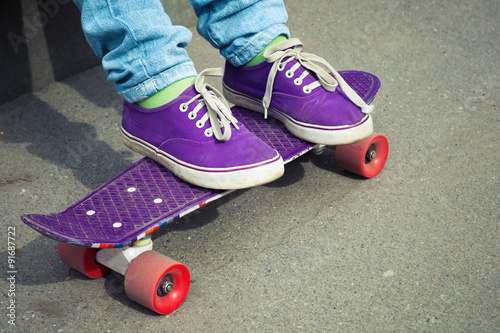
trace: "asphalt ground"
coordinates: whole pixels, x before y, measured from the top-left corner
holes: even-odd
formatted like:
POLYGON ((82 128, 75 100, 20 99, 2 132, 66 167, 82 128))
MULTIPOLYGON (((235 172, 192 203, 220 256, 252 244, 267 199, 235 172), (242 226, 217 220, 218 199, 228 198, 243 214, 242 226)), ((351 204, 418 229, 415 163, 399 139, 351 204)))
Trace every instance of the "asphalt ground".
MULTIPOLYGON (((158 315, 127 299, 123 287, 123 277, 116 272, 94 281, 64 265, 57 257, 57 243, 22 224, 20 214, 60 212, 140 158, 122 145, 119 132, 122 102, 99 66, 0 106, 0 211, 2 224, 0 298, 1 305, 0 332, 124 332, 162 331, 219 332, 388 332, 399 331, 434 332, 499 332, 499 206, 500 8, 499 1, 311 1, 286 0, 292 34, 304 42, 307 51, 326 58, 337 70, 356 69, 378 74, 382 82, 373 116, 376 131, 386 135, 390 144, 390 156, 382 173, 369 181, 347 173, 336 166, 332 148, 320 156, 307 155, 288 165, 284 177, 271 184, 238 192, 204 207, 155 233, 155 250, 185 264, 191 271, 192 283, 188 298, 178 310, 167 316, 158 315), (9 231, 14 231, 15 263, 15 274, 8 273, 9 231), (9 305, 15 300, 15 326, 9 323, 9 305)), ((224 60, 192 29, 195 35, 188 49, 198 69, 223 66, 224 60)))

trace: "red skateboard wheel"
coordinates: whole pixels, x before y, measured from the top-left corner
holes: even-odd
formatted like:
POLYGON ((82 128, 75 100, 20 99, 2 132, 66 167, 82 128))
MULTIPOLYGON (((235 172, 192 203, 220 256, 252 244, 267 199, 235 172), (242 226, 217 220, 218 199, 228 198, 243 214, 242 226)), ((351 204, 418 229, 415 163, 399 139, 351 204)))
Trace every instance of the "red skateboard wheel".
POLYGON ((154 251, 146 251, 133 260, 125 275, 125 291, 128 297, 134 301, 160 314, 167 314, 172 312, 178 308, 185 299, 188 293, 190 285, 190 275, 188 269, 183 265, 174 260, 154 251))
POLYGON ((71 245, 66 243, 58 242, 58 254, 61 261, 70 267, 91 278, 99 278, 107 274, 111 271, 108 267, 102 265, 96 262, 95 258, 96 252, 100 249, 71 245))
POLYGON ((355 143, 347 145, 341 145, 336 147, 336 154, 335 156, 337 165, 347 171, 369 178, 375 177, 383 168, 388 157, 389 147, 388 141, 384 135, 373 133, 372 135, 365 139, 355 143))

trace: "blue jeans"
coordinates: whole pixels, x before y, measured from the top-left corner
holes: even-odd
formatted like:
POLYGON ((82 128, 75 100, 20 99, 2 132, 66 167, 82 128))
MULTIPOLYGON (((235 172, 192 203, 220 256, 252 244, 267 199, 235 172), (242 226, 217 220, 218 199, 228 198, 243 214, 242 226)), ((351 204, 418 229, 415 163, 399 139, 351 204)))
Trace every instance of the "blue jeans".
MULTIPOLYGON (((114 82, 118 93, 129 102, 133 103, 148 97, 177 81, 184 78, 197 75, 195 68, 185 49, 193 36, 186 27, 172 25, 159 0, 73 0, 82 12, 82 28, 89 43, 96 55, 102 58, 102 64, 109 80, 114 82)), ((289 36, 289 31, 285 25, 287 14, 282 0, 190 0, 198 18, 197 31, 220 51, 221 55, 235 66, 241 66, 250 60, 275 38, 281 34, 289 36)))

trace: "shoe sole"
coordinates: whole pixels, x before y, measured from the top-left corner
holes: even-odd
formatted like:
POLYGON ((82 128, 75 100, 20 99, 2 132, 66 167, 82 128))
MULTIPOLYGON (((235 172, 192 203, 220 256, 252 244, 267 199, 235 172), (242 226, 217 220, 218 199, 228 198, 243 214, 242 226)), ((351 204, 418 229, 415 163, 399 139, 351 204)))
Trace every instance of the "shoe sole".
MULTIPOLYGON (((344 145, 354 143, 362 140, 373 134, 373 122, 371 117, 367 115, 359 122, 355 124, 342 126, 322 126, 300 122, 294 119, 282 112, 272 107, 268 108, 268 115, 282 122, 290 133, 304 140, 314 143, 329 145, 344 145)), ((261 101, 250 96, 242 94, 233 90, 223 83, 223 93, 225 98, 230 102, 241 107, 260 113, 264 113, 264 109, 261 101)))
POLYGON ((150 144, 130 134, 122 126, 121 130, 123 143, 132 150, 138 153, 154 160, 162 165, 178 177, 187 182, 197 186, 214 189, 227 190, 247 188, 262 185, 273 181, 284 175, 284 164, 281 156, 277 153, 273 159, 250 165, 239 166, 232 168, 209 168, 193 165, 182 161, 172 156, 150 144))

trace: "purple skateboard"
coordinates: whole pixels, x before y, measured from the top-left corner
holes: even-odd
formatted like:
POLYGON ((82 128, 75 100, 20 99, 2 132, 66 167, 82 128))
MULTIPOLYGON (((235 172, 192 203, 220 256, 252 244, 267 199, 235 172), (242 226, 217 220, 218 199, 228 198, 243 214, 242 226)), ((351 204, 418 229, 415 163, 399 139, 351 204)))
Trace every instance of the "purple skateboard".
MULTIPOLYGON (((144 237, 168 223, 193 211, 206 204, 232 192, 214 190, 197 187, 186 183, 155 162, 147 158, 143 158, 61 213, 44 215, 36 214, 23 215, 22 220, 37 231, 60 242, 88 247, 100 248, 121 247, 144 237)), ((312 149, 314 145, 297 138, 290 134, 280 122, 274 120, 266 121, 260 114, 237 107, 232 107, 233 115, 248 128, 280 153, 286 164, 312 149)), ((368 103, 374 98, 380 86, 380 81, 375 76, 362 72, 349 71, 340 73, 351 87, 368 103)))
MULTIPOLYGON (((143 158, 61 213, 45 215, 37 214, 22 215, 22 220, 35 230, 64 244, 59 244, 59 254, 62 261, 88 276, 98 277, 106 273, 104 272, 94 275, 88 267, 88 261, 95 265, 94 259, 81 259, 89 254, 79 247, 115 250, 123 248, 144 238, 165 225, 231 192, 201 188, 187 183, 179 179, 162 166, 148 158, 143 158)), ((315 145, 297 138, 290 134, 280 122, 270 119, 266 121, 261 114, 238 107, 232 107, 233 115, 259 137, 280 153, 286 164, 313 149, 315 145)), ((118 271, 126 276, 125 281, 127 296, 159 313, 168 313, 181 304, 173 305, 166 310, 156 304, 154 298, 169 294, 168 288, 172 288, 172 273, 159 272, 155 273, 163 276, 150 288, 158 292, 146 300, 139 289, 147 282, 135 280, 129 283, 138 287, 127 287, 129 270, 142 271, 151 265, 144 264, 140 267, 134 267, 136 259, 127 268, 118 271), (165 287, 163 294, 159 291, 160 285, 165 287)), ((371 164, 376 164, 376 170, 374 175, 380 172, 387 156, 387 152, 376 157, 376 139, 371 137, 363 145, 355 144, 341 147, 356 147, 340 155, 338 145, 336 155, 347 156, 343 168, 365 176, 361 169, 371 164)), ((380 80, 372 74, 354 71, 339 72, 351 87, 367 102, 373 100, 380 86, 380 80)), ((97 257, 96 262, 101 263, 109 260, 97 257)), ((141 262, 147 261, 144 257, 141 262)), ((167 263, 169 267, 173 264, 167 263)), ((140 255, 146 257, 144 253, 140 255)))

